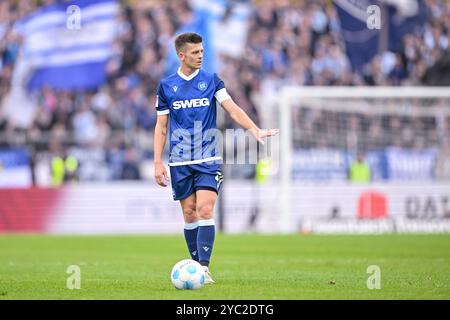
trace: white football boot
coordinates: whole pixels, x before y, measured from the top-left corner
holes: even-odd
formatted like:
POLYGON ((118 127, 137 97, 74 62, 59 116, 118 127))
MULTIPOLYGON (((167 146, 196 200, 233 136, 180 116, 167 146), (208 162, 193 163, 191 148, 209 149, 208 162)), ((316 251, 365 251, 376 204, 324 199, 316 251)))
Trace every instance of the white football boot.
POLYGON ((204 266, 205 276, 204 274, 205 278, 205 282, 203 283, 208 284, 212 284, 216 282, 212 279, 212 277, 208 267, 206 266, 204 266))

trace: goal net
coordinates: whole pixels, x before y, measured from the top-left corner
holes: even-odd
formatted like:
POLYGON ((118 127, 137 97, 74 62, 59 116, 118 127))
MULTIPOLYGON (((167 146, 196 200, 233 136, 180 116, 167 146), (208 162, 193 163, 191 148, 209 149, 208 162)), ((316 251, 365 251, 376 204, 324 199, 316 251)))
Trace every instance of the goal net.
MULTIPOLYGON (((280 162, 277 166, 279 170, 276 176, 279 183, 279 213, 278 222, 281 230, 291 230, 299 227, 291 218, 296 215, 309 213, 298 213, 298 185, 319 185, 324 186, 335 185, 351 185, 350 167, 357 157, 362 157, 370 168, 370 181, 365 185, 400 185, 398 191, 412 185, 445 183, 448 187, 450 180, 450 92, 447 88, 425 87, 284 87, 276 95, 260 97, 261 108, 265 111, 262 118, 263 127, 280 127, 280 162)), ((445 207, 441 212, 437 209, 436 217, 447 214, 445 207)), ((405 214, 405 209, 399 209, 390 215, 405 214)), ((329 216, 333 215, 333 209, 328 208, 329 216)))

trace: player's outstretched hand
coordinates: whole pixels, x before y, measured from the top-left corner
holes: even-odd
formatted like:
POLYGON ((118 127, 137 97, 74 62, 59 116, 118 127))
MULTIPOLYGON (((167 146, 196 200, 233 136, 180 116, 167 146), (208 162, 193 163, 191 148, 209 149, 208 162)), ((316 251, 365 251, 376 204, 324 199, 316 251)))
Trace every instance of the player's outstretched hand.
POLYGON ((274 136, 279 133, 279 129, 266 129, 268 130, 262 129, 258 129, 256 130, 251 130, 255 137, 261 144, 265 144, 265 143, 262 139, 262 138, 267 137, 274 136))
POLYGON ((167 182, 169 181, 169 178, 165 167, 163 163, 155 163, 155 179, 158 185, 165 187, 167 186, 167 182))

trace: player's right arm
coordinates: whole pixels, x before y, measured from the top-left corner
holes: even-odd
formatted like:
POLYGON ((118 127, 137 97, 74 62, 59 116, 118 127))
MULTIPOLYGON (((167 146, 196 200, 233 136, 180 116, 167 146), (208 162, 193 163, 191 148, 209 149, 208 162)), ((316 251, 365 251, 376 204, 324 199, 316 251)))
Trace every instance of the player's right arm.
POLYGON ((155 106, 157 113, 157 119, 155 127, 154 138, 154 151, 155 179, 157 183, 161 186, 166 187, 169 179, 164 163, 162 158, 168 130, 169 114, 170 113, 169 109, 162 85, 160 85, 158 89, 155 106))
POLYGON ((167 181, 169 180, 167 172, 164 164, 162 159, 164 147, 166 142, 169 115, 158 115, 157 120, 155 128, 154 139, 154 155, 155 175, 155 179, 157 183, 161 186, 167 186, 167 181))

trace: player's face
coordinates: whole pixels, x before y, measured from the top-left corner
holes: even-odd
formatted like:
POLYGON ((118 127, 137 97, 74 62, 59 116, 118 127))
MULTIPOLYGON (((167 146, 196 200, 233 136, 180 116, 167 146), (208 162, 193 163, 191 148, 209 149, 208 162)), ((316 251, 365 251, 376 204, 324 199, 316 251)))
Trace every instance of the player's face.
POLYGON ((203 58, 203 48, 202 43, 195 44, 191 43, 187 43, 183 51, 180 52, 180 58, 183 64, 192 69, 200 69, 201 67, 202 62, 203 58))

